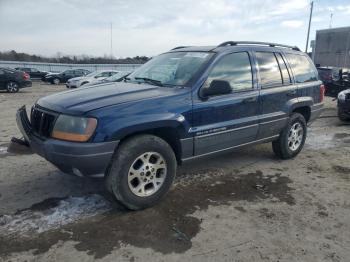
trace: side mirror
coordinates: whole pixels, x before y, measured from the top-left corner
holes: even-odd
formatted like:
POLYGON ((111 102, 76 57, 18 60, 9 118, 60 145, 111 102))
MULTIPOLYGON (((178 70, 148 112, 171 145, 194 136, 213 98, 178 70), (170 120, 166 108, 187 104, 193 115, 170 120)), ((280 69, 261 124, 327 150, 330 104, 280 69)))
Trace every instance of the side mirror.
POLYGON ((210 86, 208 87, 202 87, 200 91, 200 95, 203 99, 204 98, 211 96, 221 95, 228 94, 232 92, 231 86, 230 86, 229 82, 228 82, 224 80, 213 80, 210 84, 210 86))

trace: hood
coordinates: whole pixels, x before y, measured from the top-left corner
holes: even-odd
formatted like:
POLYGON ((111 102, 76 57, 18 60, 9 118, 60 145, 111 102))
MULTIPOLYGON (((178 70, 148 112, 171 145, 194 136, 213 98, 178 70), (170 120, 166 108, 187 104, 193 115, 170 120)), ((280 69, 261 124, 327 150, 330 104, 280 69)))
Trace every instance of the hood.
POLYGON ((90 111, 104 107, 121 104, 123 103, 134 102, 146 99, 151 99, 157 97, 174 95, 174 91, 180 89, 176 88, 159 87, 146 84, 127 83, 121 82, 100 84, 99 86, 90 86, 54 94, 42 98, 37 101, 38 105, 47 109, 62 113, 77 115, 81 115, 90 111))

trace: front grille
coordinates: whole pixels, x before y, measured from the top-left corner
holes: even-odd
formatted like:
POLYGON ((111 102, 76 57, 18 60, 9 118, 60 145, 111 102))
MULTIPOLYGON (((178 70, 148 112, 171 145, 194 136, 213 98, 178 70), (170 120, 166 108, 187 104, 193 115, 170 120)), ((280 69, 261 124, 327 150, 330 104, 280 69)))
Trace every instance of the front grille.
POLYGON ((32 107, 31 114, 31 123, 33 130, 41 136, 46 137, 50 137, 51 132, 56 119, 56 115, 52 113, 50 113, 40 108, 36 107, 32 107))

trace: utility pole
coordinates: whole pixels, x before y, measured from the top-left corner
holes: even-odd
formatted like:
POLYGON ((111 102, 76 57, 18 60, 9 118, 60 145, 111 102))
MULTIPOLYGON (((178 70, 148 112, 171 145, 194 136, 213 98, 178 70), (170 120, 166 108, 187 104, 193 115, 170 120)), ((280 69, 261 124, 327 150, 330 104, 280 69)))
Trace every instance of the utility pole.
POLYGON ((331 30, 332 26, 332 23, 333 13, 330 14, 330 20, 329 27, 331 30))
POLYGON ((112 59, 113 57, 113 23, 111 23, 110 26, 110 55, 112 59))
POLYGON ((311 1, 311 3, 310 14, 308 27, 307 38, 305 52, 306 53, 307 53, 309 41, 309 37, 311 24, 313 9, 313 3, 315 2, 311 1))

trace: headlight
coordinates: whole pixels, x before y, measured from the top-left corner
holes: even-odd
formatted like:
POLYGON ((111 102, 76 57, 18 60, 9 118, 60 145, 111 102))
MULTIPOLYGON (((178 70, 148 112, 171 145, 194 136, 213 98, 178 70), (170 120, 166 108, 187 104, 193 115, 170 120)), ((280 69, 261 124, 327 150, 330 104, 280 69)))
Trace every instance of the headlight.
POLYGON ((81 142, 87 142, 94 132, 96 128, 97 124, 97 120, 94 118, 77 117, 64 115, 60 115, 56 121, 52 132, 51 137, 58 139, 70 141, 81 142))
POLYGON ((340 92, 338 95, 338 99, 341 100, 345 100, 346 98, 346 93, 344 92, 340 92))

